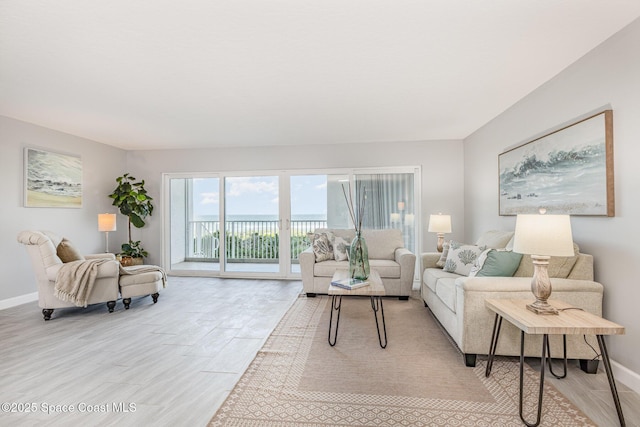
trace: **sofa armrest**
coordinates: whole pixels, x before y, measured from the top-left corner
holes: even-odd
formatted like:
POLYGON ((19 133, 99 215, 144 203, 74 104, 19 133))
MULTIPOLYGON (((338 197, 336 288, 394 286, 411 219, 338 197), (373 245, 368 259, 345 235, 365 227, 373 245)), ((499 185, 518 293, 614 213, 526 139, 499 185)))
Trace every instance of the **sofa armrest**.
MULTIPOLYGON (((458 293, 465 295, 466 300, 473 294, 490 298, 522 298, 523 291, 533 302, 535 298, 531 292, 531 278, 521 277, 463 277, 456 279, 455 283, 458 293)), ((589 311, 598 316, 602 316, 602 308, 601 304, 604 288, 602 284, 598 282, 587 280, 551 278, 552 292, 550 300, 554 300, 554 292, 562 300, 589 311), (594 301, 599 301, 595 305, 594 301)))
POLYGON ((441 256, 441 253, 437 252, 431 252, 427 253, 422 253, 421 256, 422 264, 422 268, 423 270, 427 268, 438 268, 437 263, 441 256))
MULTIPOLYGON (((461 277, 455 280, 456 325, 449 332, 463 353, 476 354, 487 354, 491 340, 491 329, 495 319, 495 313, 486 307, 485 299, 526 299, 532 302, 536 299, 531 291, 531 277, 461 277)), ((603 285, 597 282, 584 280, 551 278, 552 292, 550 300, 559 300, 583 309, 597 316, 602 316, 603 285)), ((516 355, 520 353, 520 331, 513 326, 503 327, 497 354, 516 355)), ((591 349, 582 343, 582 337, 568 337, 567 353, 569 358, 583 358, 590 357, 591 349)), ((525 354, 530 355, 539 354, 539 345, 533 345, 534 340, 527 340, 525 354)), ((552 357, 562 357, 562 353, 558 351, 559 346, 552 346, 552 357)))
MULTIPOLYGON (((110 261, 102 263, 98 266, 97 272, 96 279, 99 279, 107 277, 119 277, 119 262, 115 260, 115 256, 112 254, 102 254, 105 255, 111 255, 111 257, 97 257, 98 260, 104 258, 110 261)), ((59 270, 61 269, 64 264, 57 264, 46 268, 47 279, 51 282, 55 282, 57 278, 59 270)), ((87 256, 84 257, 87 259, 92 259, 87 256)))
POLYGON ((309 293, 313 289, 315 256, 312 246, 308 248, 299 254, 299 260, 304 291, 309 293))
POLYGON ((409 295, 413 285, 416 257, 411 251, 406 248, 397 248, 395 251, 395 260, 400 266, 400 280, 402 289, 407 291, 406 295, 409 295))
MULTIPOLYGON (((513 292, 530 291, 531 287, 531 278, 527 277, 459 277, 455 283, 457 287, 462 287, 465 292, 513 292)), ((603 285, 598 282, 587 280, 552 278, 551 281, 552 287, 552 291, 573 292, 590 292, 603 293, 603 285)), ((553 299, 553 292, 550 298, 553 299)))
POLYGON ((101 253, 99 254, 90 254, 84 255, 85 259, 105 259, 114 260, 116 259, 115 254, 111 253, 101 253))

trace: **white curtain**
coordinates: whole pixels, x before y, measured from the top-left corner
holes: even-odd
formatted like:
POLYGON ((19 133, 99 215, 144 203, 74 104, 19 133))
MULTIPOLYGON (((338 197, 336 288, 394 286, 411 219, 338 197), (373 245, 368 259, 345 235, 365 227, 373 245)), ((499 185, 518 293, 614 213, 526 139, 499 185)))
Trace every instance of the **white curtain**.
MULTIPOLYGON (((413 251, 415 218, 414 183, 414 173, 389 173, 387 174, 357 174, 355 178, 356 184, 355 188, 360 191, 366 191, 365 211, 363 221, 363 227, 377 229, 395 228, 402 229, 406 247, 413 251)), ((361 194, 356 194, 356 200, 360 200, 361 194)))

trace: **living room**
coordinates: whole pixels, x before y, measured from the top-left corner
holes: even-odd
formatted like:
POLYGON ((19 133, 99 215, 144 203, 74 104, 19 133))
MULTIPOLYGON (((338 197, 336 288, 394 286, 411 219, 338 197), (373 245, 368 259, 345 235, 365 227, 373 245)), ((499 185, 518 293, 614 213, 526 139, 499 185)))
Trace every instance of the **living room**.
MULTIPOLYGON (((635 220, 639 215, 637 166, 640 106, 640 60, 636 53, 640 44, 640 21, 637 8, 635 19, 588 52, 582 52, 561 71, 540 77, 540 83, 534 89, 483 122, 471 132, 458 138, 424 138, 419 135, 373 138, 368 142, 327 143, 320 141, 304 145, 256 144, 252 146, 219 146, 211 148, 152 148, 126 149, 58 129, 53 124, 67 107, 44 111, 47 121, 38 122, 22 115, 23 107, 16 98, 3 96, 0 111, 0 173, 5 183, 6 200, 1 209, 3 221, 0 249, 7 275, 0 292, 0 310, 35 301, 37 297, 32 269, 22 247, 16 241, 17 232, 26 229, 45 229, 64 234, 86 253, 104 252, 104 234, 97 232, 96 215, 113 209, 107 196, 113 189, 116 177, 126 172, 146 180, 148 190, 158 201, 158 211, 149 220, 147 226, 133 232, 150 250, 149 263, 162 264, 163 227, 161 205, 163 191, 162 174, 179 172, 258 171, 371 167, 418 166, 421 170, 421 252, 434 250, 437 236, 426 231, 428 213, 445 212, 452 216, 452 233, 446 237, 473 243, 482 232, 490 229, 513 230, 516 217, 498 215, 498 155, 507 149, 604 109, 613 109, 615 170, 615 217, 577 216, 572 218, 573 235, 581 250, 595 256, 595 280, 605 285, 603 316, 626 327, 626 335, 611 338, 608 343, 617 381, 640 393, 640 342, 639 316, 636 306, 640 293, 632 276, 640 251, 634 244, 638 229, 635 220), (83 164, 83 208, 77 209, 25 208, 23 204, 23 151, 26 146, 79 155, 83 164)), ((126 226, 120 217, 117 232, 110 233, 111 249, 126 239, 126 226)), ((0 70, 0 83, 3 89, 28 83, 0 70)), ((79 123, 100 112, 74 111, 79 123)), ((509 92, 510 78, 517 82, 517 76, 506 75, 504 91, 509 92)), ((365 115, 360 126, 375 125, 365 115)), ((141 116, 142 128, 154 126, 141 116)), ((118 127, 118 122, 110 122, 109 127, 118 127)))

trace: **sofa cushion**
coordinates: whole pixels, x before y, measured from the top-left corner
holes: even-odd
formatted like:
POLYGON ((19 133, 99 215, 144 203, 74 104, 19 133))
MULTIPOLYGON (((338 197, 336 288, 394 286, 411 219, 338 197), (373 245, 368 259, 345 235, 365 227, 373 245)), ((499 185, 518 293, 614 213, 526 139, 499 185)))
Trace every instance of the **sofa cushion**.
POLYGON ((485 246, 469 245, 460 243, 452 240, 450 242, 450 246, 445 265, 443 269, 446 271, 466 276, 468 276, 476 260, 479 256, 486 248, 485 246))
POLYGON ((487 249, 479 256, 469 275, 471 277, 483 277, 487 276, 496 277, 512 277, 516 270, 517 270, 522 259, 522 254, 516 253, 511 251, 491 249, 487 249))
POLYGON ((457 274, 445 271, 441 269, 435 268, 429 268, 424 271, 423 277, 423 281, 425 285, 435 293, 436 292, 437 282, 442 278, 451 278, 455 279, 462 276, 457 274))
POLYGON ((391 260, 369 259, 371 270, 376 270, 379 274, 381 278, 400 278, 401 274, 401 270, 400 265, 396 262, 391 260))
POLYGON ((492 230, 486 232, 480 236, 475 245, 481 246, 485 246, 488 248, 498 249, 501 248, 505 248, 515 233, 512 231, 492 230))
POLYGON ((333 248, 331 244, 331 236, 327 233, 315 233, 312 245, 315 256, 316 262, 320 262, 332 259, 334 258, 333 248))
POLYGON ((316 262, 313 267, 313 275, 316 277, 332 277, 336 270, 340 269, 344 270, 348 270, 349 266, 348 261, 342 261, 328 260, 323 262, 316 262))
POLYGON ((435 293, 442 302, 454 313, 456 312, 456 287, 455 283, 458 278, 450 277, 445 277, 438 280, 435 293))
MULTIPOLYGON (((549 261, 548 270, 548 274, 550 278, 567 278, 571 272, 578 259, 579 249, 578 245, 574 243, 574 256, 570 257, 551 257, 549 261)), ((516 277, 533 277, 534 270, 531 257, 530 255, 524 255, 517 270, 514 275, 516 277)))
POLYGON ((395 260, 395 249, 404 247, 404 243, 401 230, 395 229, 372 230, 363 230, 362 236, 365 240, 368 248, 369 259, 380 259, 395 260))
POLYGON ((56 250, 57 255, 63 263, 81 260, 85 260, 84 256, 82 256, 78 250, 72 245, 70 241, 65 238, 64 237, 57 247, 56 250))

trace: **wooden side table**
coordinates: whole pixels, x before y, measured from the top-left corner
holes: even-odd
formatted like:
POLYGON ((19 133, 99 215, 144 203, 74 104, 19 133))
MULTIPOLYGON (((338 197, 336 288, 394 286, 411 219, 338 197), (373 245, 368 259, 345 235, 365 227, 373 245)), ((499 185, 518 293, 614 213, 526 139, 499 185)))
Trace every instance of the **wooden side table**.
POLYGON ((620 335, 625 333, 625 328, 615 323, 560 301, 552 300, 550 304, 559 311, 559 315, 539 315, 525 308, 531 300, 491 299, 486 299, 485 306, 496 313, 486 370, 486 377, 490 375, 499 336, 502 320, 505 319, 521 330, 520 378, 519 397, 519 414, 521 419, 527 426, 534 427, 539 425, 541 418, 541 409, 544 386, 544 376, 546 361, 549 357, 549 369, 552 375, 558 378, 564 378, 567 372, 566 335, 596 335, 611 391, 621 426, 626 426, 607 350, 604 339, 604 335, 620 335), (537 416, 536 423, 528 423, 523 416, 523 383, 525 334, 543 334, 537 416), (564 375, 558 376, 552 371, 551 366, 548 335, 563 335, 564 353, 564 375))
MULTIPOLYGON (((376 270, 371 270, 368 280, 369 285, 350 290, 330 285, 328 289, 328 295, 332 296, 328 341, 331 346, 336 345, 339 324, 342 299, 343 296, 359 296, 370 297, 371 305, 374 314, 378 336, 380 346, 384 349, 387 345, 386 323, 385 322, 383 305, 381 297, 386 295, 385 289, 379 275, 376 270), (379 318, 378 313, 380 313, 383 335, 381 335, 379 318), (336 320, 334 329, 334 311, 337 312, 336 320)), ((332 281, 348 278, 348 270, 337 270, 333 276, 332 281)))

